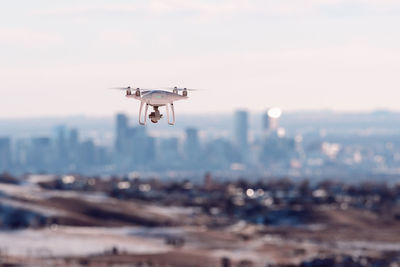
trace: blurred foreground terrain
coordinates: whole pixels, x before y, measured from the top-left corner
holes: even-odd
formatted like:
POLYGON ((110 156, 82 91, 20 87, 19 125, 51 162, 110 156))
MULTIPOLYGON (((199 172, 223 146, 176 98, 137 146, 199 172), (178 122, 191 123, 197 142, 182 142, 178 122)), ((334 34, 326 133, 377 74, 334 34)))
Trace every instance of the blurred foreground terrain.
POLYGON ((203 182, 195 183, 186 180, 176 181, 163 181, 154 179, 127 178, 112 176, 105 178, 64 175, 28 175, 17 177, 5 174, 0 176, 0 265, 7 266, 242 266, 400 266, 400 185, 374 182, 351 183, 326 180, 312 183, 306 180, 274 179, 262 179, 250 183, 248 178, 225 182, 207 172, 203 182))

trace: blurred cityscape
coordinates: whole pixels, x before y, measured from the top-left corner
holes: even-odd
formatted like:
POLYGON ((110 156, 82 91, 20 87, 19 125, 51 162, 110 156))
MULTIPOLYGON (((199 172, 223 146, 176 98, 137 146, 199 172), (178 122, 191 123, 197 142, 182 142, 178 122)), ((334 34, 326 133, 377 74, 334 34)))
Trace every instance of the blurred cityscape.
POLYGON ((327 112, 300 112, 284 114, 279 108, 271 108, 262 114, 251 114, 244 110, 236 110, 234 114, 217 116, 181 116, 181 125, 168 128, 162 125, 134 126, 136 119, 120 113, 112 119, 91 119, 67 120, 61 125, 46 120, 22 121, 0 121, 3 136, 0 141, 0 266, 219 266, 223 267, 294 266, 385 266, 400 267, 400 114, 384 111, 362 114, 351 114, 327 112))
MULTIPOLYGON (((209 125, 200 116, 199 123, 193 123, 198 117, 189 118, 189 123, 184 120, 183 127, 177 129, 163 128, 157 132, 154 128, 140 126, 125 114, 118 114, 113 121, 102 129, 91 129, 91 133, 97 132, 109 133, 107 138, 99 138, 85 134, 81 138, 80 129, 74 126, 60 125, 51 127, 52 133, 27 136, 14 131, 11 136, 0 137, 0 171, 18 175, 30 173, 105 175, 121 175, 136 174, 175 178, 201 178, 205 171, 212 171, 222 178, 240 177, 249 175, 256 178, 265 177, 296 177, 314 179, 338 177, 342 179, 351 178, 355 181, 378 177, 387 181, 395 179, 400 172, 400 139, 398 135, 400 128, 400 115, 384 111, 361 115, 357 114, 311 113, 289 114, 286 121, 279 108, 272 108, 254 118, 247 111, 239 110, 231 116, 223 116, 209 125)), ((41 128, 39 120, 35 128, 41 128)))

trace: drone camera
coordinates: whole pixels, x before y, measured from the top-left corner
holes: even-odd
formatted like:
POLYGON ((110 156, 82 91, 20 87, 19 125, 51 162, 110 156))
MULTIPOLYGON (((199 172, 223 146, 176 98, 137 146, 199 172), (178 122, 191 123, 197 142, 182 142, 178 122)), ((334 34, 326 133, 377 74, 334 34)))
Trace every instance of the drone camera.
POLYGON ((151 112, 149 116, 150 120, 154 123, 156 123, 163 117, 162 113, 161 115, 158 109, 158 107, 154 107, 154 112, 151 112))

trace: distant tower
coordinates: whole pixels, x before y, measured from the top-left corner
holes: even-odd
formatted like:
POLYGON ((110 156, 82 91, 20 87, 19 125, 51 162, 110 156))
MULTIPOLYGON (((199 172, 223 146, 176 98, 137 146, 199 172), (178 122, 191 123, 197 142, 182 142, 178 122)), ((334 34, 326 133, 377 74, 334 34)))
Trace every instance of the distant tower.
POLYGON ((95 164, 95 160, 96 150, 93 140, 89 139, 81 143, 80 164, 85 168, 93 166, 95 164))
POLYGON ((186 158, 190 161, 194 160, 199 158, 200 154, 200 148, 198 134, 198 130, 194 128, 189 128, 187 129, 186 130, 186 137, 184 149, 186 158))
POLYGON ((240 150, 242 151, 240 152, 246 152, 248 149, 248 127, 249 129, 248 120, 248 113, 247 111, 239 110, 240 111, 236 111, 235 116, 234 126, 235 142, 240 150))
POLYGON ((68 148, 67 139, 66 126, 64 125, 59 125, 54 127, 54 131, 56 150, 56 161, 55 165, 59 168, 63 168, 67 166, 68 164, 68 148))
POLYGON ((279 120, 282 114, 282 110, 279 108, 270 108, 267 113, 268 117, 268 130, 276 131, 279 127, 279 120))
POLYGON ((11 171, 10 169, 11 167, 11 143, 10 138, 0 138, 0 172, 11 171))
POLYGON ((68 144, 71 149, 71 147, 75 148, 78 144, 79 140, 79 134, 77 129, 71 129, 69 133, 69 135, 68 144))
POLYGON ((70 129, 68 140, 68 148, 69 162, 72 163, 76 163, 80 160, 78 159, 79 151, 79 134, 77 129, 72 129, 71 131, 70 129))
POLYGON ((267 111, 263 113, 262 118, 262 129, 263 133, 267 133, 270 129, 270 118, 268 114, 268 111, 267 111))
POLYGON ((172 138, 160 139, 159 148, 159 150, 163 152, 158 155, 161 159, 171 160, 169 159, 178 159, 179 157, 179 139, 176 137, 170 137, 172 138))
POLYGON ((117 114, 116 121, 116 129, 115 144, 115 148, 118 153, 122 153, 123 152, 127 134, 128 130, 128 119, 126 115, 124 114, 117 114))
POLYGON ((31 139, 31 144, 28 155, 28 165, 31 171, 36 172, 41 172, 45 171, 49 172, 54 169, 58 170, 63 167, 64 162, 60 162, 60 158, 58 157, 55 158, 52 149, 52 142, 51 138, 45 137, 35 137, 31 139))

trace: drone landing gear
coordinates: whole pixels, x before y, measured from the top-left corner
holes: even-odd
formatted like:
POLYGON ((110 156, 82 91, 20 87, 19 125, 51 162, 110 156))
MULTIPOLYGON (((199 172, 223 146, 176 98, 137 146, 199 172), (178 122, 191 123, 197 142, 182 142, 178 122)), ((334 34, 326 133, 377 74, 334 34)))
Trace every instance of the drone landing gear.
POLYGON ((169 111, 168 104, 166 106, 167 118, 169 126, 170 125, 174 125, 175 123, 175 117, 174 104, 172 103, 169 104, 171 107, 172 115, 173 119, 172 117, 172 123, 170 120, 169 111))
POLYGON ((149 104, 147 104, 146 102, 145 113, 143 121, 142 120, 142 114, 143 106, 145 103, 142 101, 140 105, 139 116, 139 123, 140 125, 144 125, 146 124, 147 116, 148 108, 149 104))
MULTIPOLYGON (((144 103, 146 102, 141 102, 140 106, 139 115, 139 124, 141 125, 145 125, 146 123, 148 111, 149 104, 144 103), (142 116, 143 106, 146 104, 144 117, 142 116)), ((175 123, 175 114, 174 107, 173 103, 170 103, 166 105, 166 109, 168 122, 169 125, 174 125, 175 123), (172 122, 170 119, 169 109, 168 105, 172 106, 171 107, 172 115, 172 122)), ((153 123, 157 123, 163 116, 160 112, 159 110, 159 106, 153 106, 154 111, 150 113, 148 117, 153 123)))

